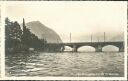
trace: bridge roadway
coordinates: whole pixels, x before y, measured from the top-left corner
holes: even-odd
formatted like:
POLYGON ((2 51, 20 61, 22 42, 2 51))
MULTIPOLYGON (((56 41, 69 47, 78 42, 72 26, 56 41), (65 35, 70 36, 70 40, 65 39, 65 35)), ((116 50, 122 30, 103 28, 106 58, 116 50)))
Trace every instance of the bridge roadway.
POLYGON ((64 48, 64 46, 68 46, 72 48, 74 52, 77 52, 78 48, 79 48, 83 46, 89 46, 94 47, 96 52, 102 52, 102 49, 104 46, 111 45, 115 46, 119 48, 119 52, 123 52, 124 50, 124 41, 119 41, 111 42, 113 41, 110 41, 106 42, 78 42, 64 43, 47 43, 47 45, 52 46, 60 46, 64 48))

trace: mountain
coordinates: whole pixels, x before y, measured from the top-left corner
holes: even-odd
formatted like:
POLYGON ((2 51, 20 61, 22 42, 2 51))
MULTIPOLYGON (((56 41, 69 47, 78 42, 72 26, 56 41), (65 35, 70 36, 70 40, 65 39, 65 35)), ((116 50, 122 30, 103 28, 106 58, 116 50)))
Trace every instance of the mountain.
POLYGON ((34 21, 26 23, 26 27, 29 29, 31 29, 29 30, 41 39, 46 39, 48 43, 53 43, 62 42, 62 41, 58 34, 53 30, 44 25, 39 21, 34 21))

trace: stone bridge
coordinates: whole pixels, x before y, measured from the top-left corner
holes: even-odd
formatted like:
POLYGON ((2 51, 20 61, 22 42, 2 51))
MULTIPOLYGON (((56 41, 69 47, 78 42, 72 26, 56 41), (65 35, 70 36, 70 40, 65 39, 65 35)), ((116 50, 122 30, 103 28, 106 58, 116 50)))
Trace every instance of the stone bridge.
POLYGON ((60 46, 64 48, 64 46, 68 46, 72 48, 74 52, 77 52, 78 48, 82 47, 83 46, 89 46, 94 47, 96 52, 102 52, 102 48, 108 45, 112 45, 118 47, 119 48, 119 52, 124 52, 124 42, 122 41, 118 41, 116 42, 78 42, 64 43, 47 43, 47 45, 52 46, 60 46))

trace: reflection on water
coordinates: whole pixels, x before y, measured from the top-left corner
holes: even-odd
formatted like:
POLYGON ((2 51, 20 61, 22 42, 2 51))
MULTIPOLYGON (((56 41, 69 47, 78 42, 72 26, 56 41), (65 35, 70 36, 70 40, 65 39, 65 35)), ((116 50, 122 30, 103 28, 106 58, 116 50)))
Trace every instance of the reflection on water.
POLYGON ((6 55, 6 76, 38 76, 42 77, 47 76, 65 76, 69 77, 74 76, 72 77, 80 76, 78 77, 97 76, 114 76, 118 77, 119 76, 123 76, 124 67, 124 62, 123 60, 124 56, 123 52, 117 53, 119 52, 105 52, 97 53, 93 52, 91 53, 85 52, 73 53, 69 52, 59 53, 50 53, 38 52, 40 53, 22 54, 22 53, 10 55, 6 55))

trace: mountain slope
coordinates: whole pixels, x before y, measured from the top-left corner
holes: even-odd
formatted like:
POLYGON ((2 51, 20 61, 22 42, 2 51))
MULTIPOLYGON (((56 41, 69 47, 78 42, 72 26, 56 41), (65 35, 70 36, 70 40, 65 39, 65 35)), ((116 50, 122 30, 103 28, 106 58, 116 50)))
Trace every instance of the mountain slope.
POLYGON ((56 32, 42 24, 41 22, 37 21, 34 21, 26 23, 27 28, 29 28, 32 33, 33 33, 41 39, 45 39, 48 41, 46 42, 53 43, 62 42, 61 38, 59 36, 56 32))

